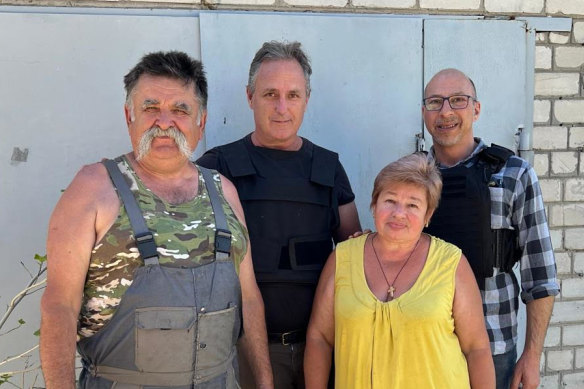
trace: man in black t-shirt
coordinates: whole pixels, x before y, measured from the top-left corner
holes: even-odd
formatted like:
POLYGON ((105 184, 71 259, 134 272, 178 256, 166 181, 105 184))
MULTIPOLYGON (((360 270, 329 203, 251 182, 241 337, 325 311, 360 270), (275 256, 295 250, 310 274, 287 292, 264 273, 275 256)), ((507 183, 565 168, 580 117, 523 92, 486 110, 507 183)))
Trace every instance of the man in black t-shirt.
MULTIPOLYGON (((196 162, 202 166, 216 169, 235 184, 243 206, 250 235, 253 263, 258 284, 264 300, 271 362, 274 374, 274 382, 277 389, 304 388, 303 365, 304 341, 318 278, 334 242, 342 241, 355 231, 361 230, 351 186, 337 154, 316 145, 297 135, 310 95, 310 76, 312 71, 309 60, 298 42, 282 43, 273 41, 264 43, 251 62, 247 92, 248 103, 254 114, 255 130, 238 141, 209 150, 196 162)), ((241 381, 244 388, 253 387, 244 361, 241 362, 241 381)))

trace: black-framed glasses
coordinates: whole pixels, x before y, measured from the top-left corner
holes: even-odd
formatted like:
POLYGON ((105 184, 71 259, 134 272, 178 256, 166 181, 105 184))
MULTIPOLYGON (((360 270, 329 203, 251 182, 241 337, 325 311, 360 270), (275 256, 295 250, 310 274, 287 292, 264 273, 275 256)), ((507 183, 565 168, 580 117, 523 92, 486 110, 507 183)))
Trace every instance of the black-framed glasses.
POLYGON ((431 111, 440 111, 442 108, 445 100, 447 100, 449 104, 452 109, 463 109, 467 108, 470 100, 477 100, 473 97, 468 95, 454 95, 446 97, 435 96, 423 99, 423 103, 426 110, 431 111))

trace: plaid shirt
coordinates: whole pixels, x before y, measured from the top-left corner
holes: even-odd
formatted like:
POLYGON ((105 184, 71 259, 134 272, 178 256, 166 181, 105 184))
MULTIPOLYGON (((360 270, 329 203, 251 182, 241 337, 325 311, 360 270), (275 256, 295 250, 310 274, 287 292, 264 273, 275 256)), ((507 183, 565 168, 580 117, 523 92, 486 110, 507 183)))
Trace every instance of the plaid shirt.
MULTIPOLYGON (((543 203, 541 191, 536 174, 528 162, 512 155, 500 171, 491 177, 501 183, 501 187, 490 187, 491 205, 491 229, 519 229, 519 243, 522 253, 519 263, 521 279, 521 292, 514 273, 507 273, 494 269, 493 277, 485 278, 485 288, 481 292, 487 330, 493 355, 505 353, 513 349, 517 342, 517 314, 520 296, 524 303, 529 303, 535 299, 558 295, 559 285, 556 278, 556 265, 543 203)), ((460 163, 470 166, 476 161, 475 156, 482 150, 487 147, 481 139, 474 138, 479 143, 472 154, 460 163)), ((435 160, 433 147, 428 157, 435 160)))

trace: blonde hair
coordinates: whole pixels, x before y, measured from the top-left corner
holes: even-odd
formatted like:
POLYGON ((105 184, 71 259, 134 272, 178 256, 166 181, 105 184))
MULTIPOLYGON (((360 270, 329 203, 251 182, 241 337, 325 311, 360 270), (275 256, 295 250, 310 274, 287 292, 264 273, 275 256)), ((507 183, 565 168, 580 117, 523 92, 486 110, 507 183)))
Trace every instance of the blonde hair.
POLYGON ((381 192, 392 184, 401 183, 410 184, 426 189, 427 211, 427 215, 431 215, 438 205, 442 188, 442 180, 439 170, 433 162, 428 160, 425 154, 417 152, 412 154, 405 156, 387 165, 380 171, 375 179, 370 207, 371 209, 375 205, 381 192))

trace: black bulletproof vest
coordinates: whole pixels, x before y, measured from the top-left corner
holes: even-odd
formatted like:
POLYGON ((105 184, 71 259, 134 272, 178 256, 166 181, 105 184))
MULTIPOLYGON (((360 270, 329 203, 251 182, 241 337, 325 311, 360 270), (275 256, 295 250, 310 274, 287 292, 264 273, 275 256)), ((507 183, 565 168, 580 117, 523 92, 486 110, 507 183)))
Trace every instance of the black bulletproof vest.
POLYGON ((516 251, 517 241, 515 230, 491 230, 491 213, 490 186, 498 186, 502 184, 491 179, 492 174, 499 171, 506 161, 514 152, 494 144, 477 155, 471 166, 460 165, 455 167, 441 170, 443 187, 439 206, 432 217, 429 225, 424 231, 458 246, 467 258, 476 277, 479 287, 484 288, 484 279, 493 275, 493 268, 497 267, 504 271, 509 271, 517 259, 516 251))
POLYGON ((265 303, 266 321, 269 332, 283 332, 306 328, 317 282, 325 262, 333 248, 332 232, 337 228, 339 221, 337 200, 333 193, 336 167, 338 163, 338 155, 313 144, 304 138, 302 150, 296 153, 312 152, 311 157, 286 160, 277 160, 278 156, 293 152, 281 152, 257 148, 252 145, 249 136, 242 140, 220 147, 232 180, 237 189, 243 207, 250 236, 253 262, 257 281, 265 303), (309 179, 293 174, 288 174, 284 166, 303 166, 298 171, 309 171, 309 179))

